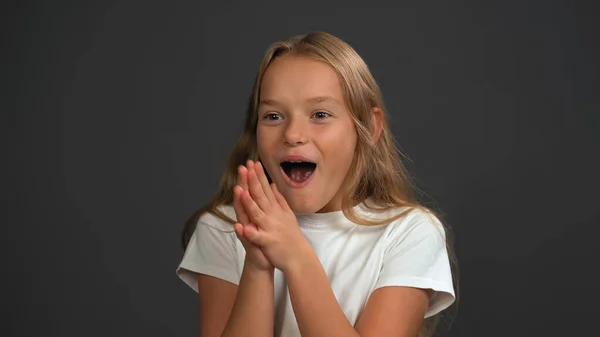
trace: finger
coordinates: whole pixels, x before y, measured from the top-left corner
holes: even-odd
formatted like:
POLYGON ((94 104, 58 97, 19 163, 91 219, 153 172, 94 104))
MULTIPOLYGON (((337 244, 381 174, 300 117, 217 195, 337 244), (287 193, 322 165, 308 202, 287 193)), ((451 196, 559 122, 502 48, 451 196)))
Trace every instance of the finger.
POLYGON ((244 225, 248 224, 249 220, 248 215, 247 215, 245 210, 241 201, 241 197, 244 192, 243 188, 239 186, 235 186, 233 191, 234 193, 233 204, 237 219, 240 223, 244 225))
POLYGON ((247 249, 250 247, 249 244, 255 244, 249 240, 247 236, 248 234, 253 235, 253 238, 256 238, 256 234, 258 230, 256 226, 252 224, 250 225, 243 225, 239 222, 234 225, 234 227, 235 233, 238 238, 244 245, 247 249))
POLYGON ((255 169, 253 162, 248 169, 248 189, 252 197, 258 206, 264 211, 268 210, 271 205, 265 194, 263 189, 259 181, 255 169))
POLYGON ((262 234, 258 229, 257 227, 253 226, 244 226, 243 230, 243 234, 246 239, 251 243, 258 246, 262 246, 263 240, 262 234))
MULTIPOLYGON (((240 209, 241 209, 240 213, 243 217, 239 221, 245 225, 247 225, 249 221, 249 218, 246 213, 241 202, 241 199, 243 192, 248 190, 248 179, 247 181, 248 169, 243 165, 238 166, 238 184, 241 188, 240 194, 238 196, 238 204, 240 209)), ((251 162, 249 159, 247 163, 251 162)))
POLYGON ((275 183, 272 183, 271 186, 272 193, 273 193, 276 200, 283 210, 287 211, 292 212, 291 208, 290 207, 285 199, 278 190, 275 183))
POLYGON ((236 234, 240 240, 242 240, 244 236, 244 227, 241 223, 237 223, 234 225, 234 229, 236 234))
POLYGON ((248 191, 245 191, 242 196, 241 200, 250 221, 260 226, 264 225, 263 221, 265 213, 263 211, 256 203, 253 198, 248 191))
POLYGON ((243 225, 237 222, 234 226, 235 231, 238 239, 242 244, 247 251, 251 245, 252 245, 249 240, 245 237, 244 230, 246 226, 243 225))
POLYGON ((247 190, 248 188, 247 175, 248 171, 246 167, 242 165, 241 164, 238 168, 238 183, 242 188, 243 190, 247 190))
POLYGON ((275 197, 269 185, 268 179, 267 179, 264 168, 261 162, 259 160, 255 165, 255 169, 256 175, 264 192, 266 197, 272 205, 273 204, 277 202, 275 197))

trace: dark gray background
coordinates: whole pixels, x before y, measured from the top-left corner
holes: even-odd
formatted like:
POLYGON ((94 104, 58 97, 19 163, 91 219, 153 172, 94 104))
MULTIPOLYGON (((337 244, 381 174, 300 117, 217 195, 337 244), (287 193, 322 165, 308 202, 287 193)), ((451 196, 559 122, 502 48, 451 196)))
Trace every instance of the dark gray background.
POLYGON ((346 40, 365 58, 382 88, 392 119, 394 132, 422 189, 428 194, 423 199, 438 206, 454 230, 461 274, 461 303, 449 336, 592 336, 597 310, 597 239, 592 230, 600 224, 598 188, 599 101, 597 17, 591 3, 563 1, 398 3, 397 7, 353 7, 342 1, 337 4, 294 2, 281 7, 253 4, 228 8, 229 2, 207 5, 201 2, 32 1, 2 4, 2 152, 3 162, 2 205, 2 336, 197 336, 198 296, 175 277, 175 269, 180 260, 179 236, 185 219, 212 195, 229 150, 242 127, 245 104, 264 49, 273 41, 313 30, 326 30, 346 40))

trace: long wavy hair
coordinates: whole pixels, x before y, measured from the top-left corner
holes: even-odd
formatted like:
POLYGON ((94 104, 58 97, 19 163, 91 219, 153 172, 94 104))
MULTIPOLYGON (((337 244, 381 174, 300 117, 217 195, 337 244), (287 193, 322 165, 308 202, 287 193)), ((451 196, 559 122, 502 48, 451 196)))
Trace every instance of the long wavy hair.
MULTIPOLYGON (((248 159, 260 160, 257 149, 257 110, 260 99, 260 89, 263 76, 267 68, 275 58, 287 54, 309 57, 329 65, 336 71, 341 81, 346 102, 350 110, 358 135, 358 139, 353 160, 344 184, 345 192, 342 203, 342 211, 349 220, 362 225, 375 225, 387 223, 402 217, 412 210, 420 209, 433 216, 440 222, 441 218, 438 213, 420 203, 416 196, 417 189, 403 163, 401 154, 390 129, 381 91, 365 62, 350 45, 329 33, 321 32, 314 32, 273 43, 267 50, 261 62, 247 107, 245 126, 232 151, 216 192, 211 200, 192 215, 186 223, 181 237, 183 249, 186 248, 201 215, 208 212, 232 224, 236 222, 219 210, 217 206, 233 204, 233 191, 237 178, 237 166, 245 164, 248 159), (368 200, 366 207, 376 212, 405 207, 404 211, 391 218, 377 220, 361 218, 353 209, 355 205, 368 200), (383 116, 381 135, 375 142, 372 136, 373 108, 379 108, 383 116)), ((455 287, 458 295, 456 259, 452 245, 453 241, 447 226, 442 225, 446 238, 446 244, 452 267, 455 287)), ((431 337, 439 321, 439 315, 426 319, 419 333, 419 337, 431 337)))

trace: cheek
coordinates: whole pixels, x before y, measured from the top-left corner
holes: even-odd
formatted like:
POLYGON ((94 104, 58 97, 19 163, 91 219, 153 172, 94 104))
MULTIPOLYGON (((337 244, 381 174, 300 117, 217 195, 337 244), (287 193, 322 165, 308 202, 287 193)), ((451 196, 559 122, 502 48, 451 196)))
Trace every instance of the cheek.
POLYGON ((349 131, 346 129, 343 133, 339 133, 337 137, 330 137, 327 142, 331 146, 328 146, 329 158, 332 158, 329 162, 335 165, 337 174, 345 173, 341 171, 347 171, 353 160, 357 142, 357 138, 353 130, 349 131))
POLYGON ((339 140, 340 144, 340 148, 343 149, 344 156, 350 156, 350 162, 353 157, 357 142, 357 138, 358 136, 354 124, 350 119, 346 123, 345 127, 341 130, 339 140))
POLYGON ((341 155, 340 161, 344 163, 344 170, 348 170, 348 169, 352 162, 354 158, 355 153, 356 141, 354 138, 353 140, 343 143, 343 149, 344 150, 340 151, 340 157, 341 155))
POLYGON ((263 154, 268 155, 269 151, 270 152, 269 148, 272 147, 270 139, 269 134, 265 132, 259 127, 256 134, 257 148, 259 155, 263 154))
POLYGON ((256 135, 257 147, 258 154, 266 169, 270 172, 279 168, 279 163, 272 163, 270 159, 273 158, 277 151, 277 143, 273 134, 268 132, 261 132, 260 128, 259 128, 256 135))

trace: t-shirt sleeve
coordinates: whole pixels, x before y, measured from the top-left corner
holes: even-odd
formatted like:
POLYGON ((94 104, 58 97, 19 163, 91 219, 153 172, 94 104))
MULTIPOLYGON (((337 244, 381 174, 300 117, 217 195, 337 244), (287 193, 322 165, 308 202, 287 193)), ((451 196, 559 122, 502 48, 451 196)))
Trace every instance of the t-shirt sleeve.
POLYGON ((405 286, 432 290, 429 308, 426 313, 425 318, 432 316, 449 307, 455 300, 452 275, 449 257, 446 245, 444 231, 436 218, 421 211, 413 211, 407 215, 405 219, 392 224, 389 234, 388 243, 383 259, 383 266, 376 284, 375 289, 388 286, 405 286))
POLYGON ((219 278, 237 285, 241 276, 241 270, 240 261, 243 261, 244 251, 240 251, 241 244, 239 244, 232 225, 218 223, 222 220, 216 220, 212 217, 208 218, 208 222, 205 217, 200 219, 184 253, 182 260, 176 271, 178 277, 194 290, 198 293, 197 274, 203 274, 219 278))

